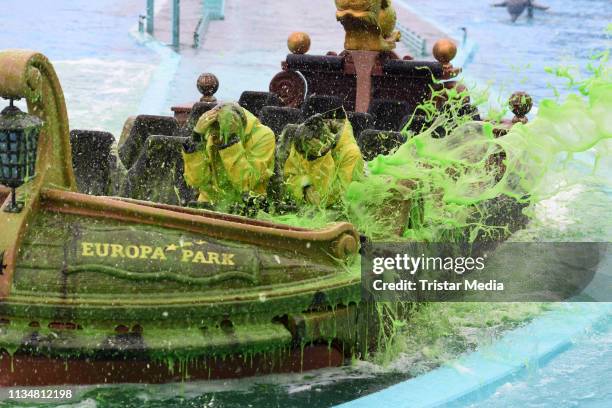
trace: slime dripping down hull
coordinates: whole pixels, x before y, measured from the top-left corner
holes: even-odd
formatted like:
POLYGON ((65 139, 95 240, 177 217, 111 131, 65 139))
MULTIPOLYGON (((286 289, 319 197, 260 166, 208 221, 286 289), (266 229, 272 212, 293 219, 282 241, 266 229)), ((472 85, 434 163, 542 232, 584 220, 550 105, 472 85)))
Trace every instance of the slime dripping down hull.
MULTIPOLYGON (((0 51, 0 95, 27 99, 29 113, 40 118, 44 124, 38 138, 35 173, 24 179, 15 193, 0 185, 0 385, 45 385, 65 383, 159 382, 190 378, 224 378, 280 371, 299 370, 341 364, 345 356, 364 353, 372 346, 367 335, 372 307, 359 301, 359 276, 350 267, 359 246, 359 236, 351 224, 340 223, 318 230, 291 227, 229 215, 160 204, 76 193, 67 114, 61 87, 52 65, 43 55, 30 51, 0 51), (15 195, 23 204, 20 212, 5 212, 15 195)), ((372 319, 373 327, 374 333, 378 320, 372 319)))
POLYGON ((50 62, 43 55, 29 51, 0 51, 0 95, 27 99, 29 113, 44 121, 38 140, 35 177, 24 178, 15 195, 23 204, 21 212, 5 212, 15 194, 0 185, 0 258, 2 269, 0 277, 0 385, 44 385, 64 383, 159 382, 196 378, 238 377, 280 371, 296 371, 341 364, 348 358, 364 356, 384 339, 383 314, 373 303, 362 302, 358 259, 359 237, 355 227, 345 222, 313 230, 164 204, 141 201, 75 193, 79 184, 74 173, 67 114, 59 81, 50 62))
MULTIPOLYGON (((41 196, 40 206, 24 237, 14 273, 11 291, 0 304, 0 384, 5 386, 129 382, 156 383, 189 379, 213 379, 241 377, 279 372, 295 372, 345 364, 349 360, 384 346, 383 317, 377 305, 363 301, 358 257, 352 256, 358 239, 350 224, 338 224, 325 230, 307 230, 204 211, 47 190, 41 196), (102 199, 105 212, 97 212, 102 199)), ((498 213, 504 215, 513 204, 500 205, 498 213)))
MULTIPOLYGON (((339 365, 385 346, 384 316, 377 305, 363 300, 362 294, 357 232, 350 223, 338 223, 316 231, 225 214, 121 198, 99 197, 48 188, 41 190, 35 211, 30 214, 10 278, 10 290, 4 290, 0 304, 0 385, 44 385, 68 383, 155 382, 240 377, 277 372, 299 371, 339 365)), ((489 224, 512 225, 512 230, 522 228, 521 206, 512 200, 491 200, 489 224)), ((8 191, 0 187, 0 194, 8 201, 8 191)))
POLYGON ((0 304, 0 369, 0 385, 43 385, 67 383, 160 382, 193 378, 229 378, 276 372, 298 371, 344 364, 346 358, 364 353, 373 345, 362 328, 377 330, 372 307, 360 302, 359 273, 351 269, 349 254, 357 248, 357 237, 350 224, 339 224, 317 232, 218 214, 175 208, 173 213, 156 205, 105 199, 105 212, 97 212, 100 198, 47 189, 23 239, 12 278, 12 288, 0 304))

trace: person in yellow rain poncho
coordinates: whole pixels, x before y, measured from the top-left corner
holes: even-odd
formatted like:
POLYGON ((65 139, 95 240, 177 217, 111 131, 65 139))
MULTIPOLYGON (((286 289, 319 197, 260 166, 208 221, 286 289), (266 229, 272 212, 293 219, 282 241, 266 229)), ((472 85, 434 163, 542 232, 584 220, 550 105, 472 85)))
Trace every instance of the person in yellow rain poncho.
POLYGON ((286 189, 290 195, 298 204, 305 203, 321 207, 329 207, 340 201, 349 184, 363 175, 364 163, 360 150, 355 140, 351 124, 348 120, 324 119, 322 115, 315 115, 296 128, 289 154, 284 166, 284 176, 286 189))
POLYGON ((267 186, 274 169, 275 137, 271 129, 261 124, 253 114, 236 104, 223 104, 202 115, 194 128, 193 136, 184 145, 183 157, 185 166, 184 173, 187 184, 199 190, 198 202, 201 206, 226 210, 233 205, 265 199, 267 186))

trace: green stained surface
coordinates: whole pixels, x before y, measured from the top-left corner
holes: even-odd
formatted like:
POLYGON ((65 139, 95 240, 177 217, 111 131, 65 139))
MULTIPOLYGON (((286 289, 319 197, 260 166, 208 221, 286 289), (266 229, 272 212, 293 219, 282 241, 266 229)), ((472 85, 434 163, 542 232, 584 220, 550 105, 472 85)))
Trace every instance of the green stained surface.
POLYGON ((14 279, 14 294, 26 291, 58 296, 83 296, 110 293, 119 296, 140 293, 162 293, 166 296, 176 293, 211 292, 232 289, 243 289, 250 290, 256 287, 287 284, 297 281, 305 281, 343 273, 343 267, 316 263, 306 257, 287 251, 262 250, 258 247, 211 239, 197 235, 159 228, 135 225, 127 225, 105 220, 82 219, 81 217, 41 212, 37 216, 26 237, 20 255, 17 272, 14 279))
POLYGON ((56 331, 44 326, 37 328, 29 327, 27 320, 15 320, 10 327, 3 328, 3 335, 0 343, 3 347, 21 343, 25 330, 29 337, 36 336, 40 339, 39 346, 32 351, 55 356, 92 356, 99 352, 132 353, 144 352, 152 357, 159 358, 164 355, 199 357, 209 355, 227 355, 249 351, 261 351, 277 349, 290 346, 292 334, 279 324, 269 323, 235 325, 228 333, 218 325, 195 325, 191 327, 179 327, 169 329, 158 326, 149 326, 138 336, 132 335, 135 341, 130 342, 124 341, 114 332, 114 328, 106 327, 89 328, 83 327, 73 330, 56 331))
MULTIPOLYGON (((10 323, 0 331, 0 349, 17 350, 25 337, 37 336, 38 344, 32 352, 69 357, 98 356, 105 353, 130 353, 134 350, 113 346, 117 327, 143 327, 142 342, 146 357, 179 365, 178 372, 186 376, 186 362, 208 357, 245 353, 252 355, 265 352, 275 359, 282 350, 289 351, 294 335, 276 319, 304 314, 312 305, 319 293, 327 307, 360 303, 359 261, 355 259, 347 264, 330 259, 320 263, 292 251, 268 249, 164 228, 39 211, 28 230, 18 261, 10 299, 0 304, 0 316, 7 316, 10 323), (53 328, 57 322, 74 326, 67 329, 53 328), (224 321, 232 327, 229 331, 223 329, 224 321)), ((305 333, 304 342, 331 341, 330 333, 320 333, 315 336, 305 333)))

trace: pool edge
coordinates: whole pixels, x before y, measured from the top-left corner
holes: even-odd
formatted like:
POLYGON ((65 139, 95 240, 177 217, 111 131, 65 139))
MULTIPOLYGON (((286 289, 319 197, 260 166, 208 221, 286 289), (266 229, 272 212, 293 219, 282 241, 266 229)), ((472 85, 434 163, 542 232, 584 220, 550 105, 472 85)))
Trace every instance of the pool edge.
POLYGON ((144 93, 138 108, 138 114, 153 114, 153 115, 166 113, 167 109, 166 103, 169 93, 171 85, 174 81, 175 76, 178 70, 181 59, 180 55, 169 47, 148 34, 139 32, 137 28, 134 28, 129 32, 136 42, 152 51, 159 56, 161 60, 150 78, 149 83, 144 93))
POLYGON ((572 347, 575 338, 585 333, 595 324, 612 312, 612 303, 568 303, 562 305, 559 309, 548 312, 526 325, 508 333, 492 345, 453 361, 446 365, 421 376, 411 379, 353 401, 335 406, 339 408, 358 408, 378 405, 399 407, 435 407, 469 398, 481 393, 486 393, 488 388, 499 386, 533 366, 542 365, 572 347), (444 384, 444 390, 440 384, 444 384))

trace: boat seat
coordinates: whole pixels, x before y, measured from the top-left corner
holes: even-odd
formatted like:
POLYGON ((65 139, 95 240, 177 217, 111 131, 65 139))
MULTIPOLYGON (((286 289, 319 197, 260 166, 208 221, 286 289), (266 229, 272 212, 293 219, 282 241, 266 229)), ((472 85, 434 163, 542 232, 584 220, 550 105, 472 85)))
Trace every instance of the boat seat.
POLYGON ((211 102, 198 102, 193 105, 188 119, 184 126, 181 127, 178 131, 177 136, 185 137, 189 137, 193 134, 193 130, 199 119, 202 115, 217 106, 217 103, 211 102))
POLYGON ((262 124, 268 126, 274 133, 278 142, 280 135, 287 125, 292 124, 298 124, 303 122, 304 118, 301 110, 289 107, 265 106, 262 110, 260 115, 262 124))
POLYGON ((106 132, 89 130, 72 130, 70 133, 70 139, 72 150, 72 162, 77 184, 78 190, 83 193, 93 195, 110 195, 111 175, 112 170, 117 165, 115 156, 111 153, 111 148, 115 140, 114 136, 110 133, 106 132))
POLYGON ((183 144, 187 139, 183 137, 161 135, 150 135, 146 141, 141 153, 127 173, 126 180, 121 190, 121 196, 141 200, 174 205, 183 205, 195 199, 196 195, 195 191, 188 187, 184 179, 184 164, 181 153, 183 144))
POLYGON ((178 130, 178 123, 173 117, 167 116, 140 115, 135 118, 127 137, 119 147, 118 153, 121 160, 126 169, 130 169, 141 154, 142 149, 150 135, 165 135, 170 136, 176 134, 178 130))
POLYGON ((289 54, 286 59, 287 67, 289 70, 298 71, 307 70, 329 72, 342 72, 345 62, 345 58, 342 56, 328 55, 324 56, 305 54, 289 54))
POLYGON ((401 59, 387 59, 383 66, 383 73, 390 75, 398 75, 413 78, 422 78, 429 79, 433 77, 436 78, 440 78, 443 74, 443 67, 439 62, 435 61, 399 60, 401 59))
POLYGON ((406 115, 402 120, 400 129, 404 129, 410 122, 410 126, 406 129, 412 132, 416 135, 422 132, 428 128, 431 124, 425 115, 413 114, 415 115, 406 115))
POLYGON ((482 120, 478 109, 475 105, 471 104, 466 104, 460 108, 459 113, 461 115, 466 116, 470 116, 473 120, 477 121, 481 121, 482 120))
POLYGON ((341 98, 337 96, 331 95, 309 95, 303 105, 302 111, 305 118, 308 118, 314 115, 327 113, 331 111, 342 111, 343 104, 341 98))
POLYGON ((360 135, 365 129, 372 128, 374 124, 374 119, 371 114, 366 113, 356 112, 347 112, 348 118, 352 126, 355 139, 358 140, 360 135))
POLYGON ((402 120, 408 114, 412 113, 409 104, 403 101, 380 99, 374 99, 370 105, 369 112, 374 118, 374 128, 389 131, 397 131, 401 130, 402 120))
POLYGON ((269 200, 277 205, 284 200, 285 196, 284 171, 284 167, 290 152, 291 144, 298 126, 297 124, 288 124, 277 138, 275 161, 274 172, 269 181, 267 191, 269 200))
POLYGON ((276 94, 269 92, 248 91, 244 91, 241 95, 238 102, 239 105, 253 114, 259 118, 262 110, 266 106, 282 106, 282 102, 280 98, 276 94))
POLYGON ((362 132, 358 140, 358 144, 361 150, 364 160, 369 161, 380 155, 387 155, 407 141, 407 136, 400 132, 370 129, 368 129, 362 132))

